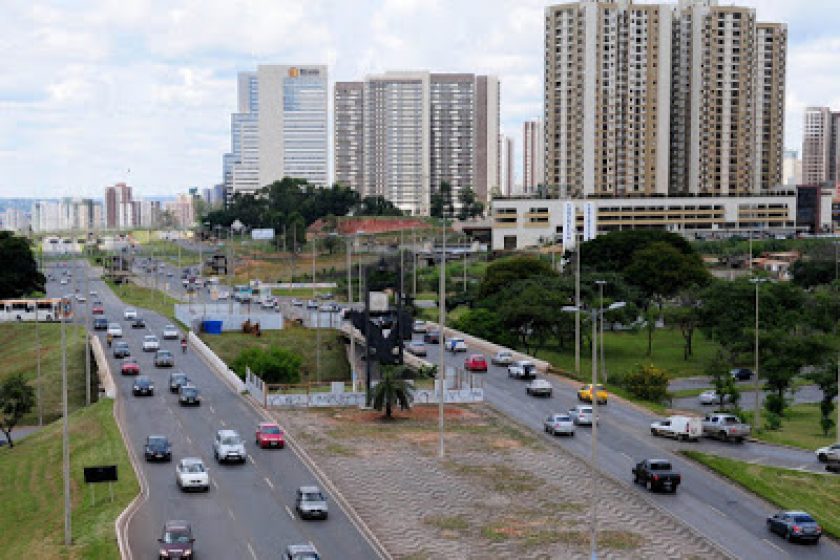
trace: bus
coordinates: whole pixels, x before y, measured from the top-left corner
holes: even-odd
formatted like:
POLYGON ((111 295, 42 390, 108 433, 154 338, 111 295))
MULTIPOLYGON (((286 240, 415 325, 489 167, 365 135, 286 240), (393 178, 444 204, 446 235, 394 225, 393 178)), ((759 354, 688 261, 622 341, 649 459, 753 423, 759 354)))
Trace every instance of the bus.
POLYGON ((70 298, 21 299, 12 299, 0 300, 0 322, 23 321, 36 321, 36 307, 37 309, 37 320, 44 322, 55 322, 63 319, 69 322, 73 317, 73 306, 70 298))

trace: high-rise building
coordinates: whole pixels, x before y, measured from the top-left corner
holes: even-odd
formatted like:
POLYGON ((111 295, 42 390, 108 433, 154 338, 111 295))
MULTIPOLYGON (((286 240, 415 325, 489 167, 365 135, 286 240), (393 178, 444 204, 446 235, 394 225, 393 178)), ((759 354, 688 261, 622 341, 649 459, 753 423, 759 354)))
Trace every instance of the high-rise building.
POLYGON ((790 187, 794 187, 797 185, 803 184, 802 179, 802 160, 800 159, 798 150, 785 150, 784 154, 783 171, 783 185, 790 187))
POLYGON ((514 171, 514 145, 513 138, 500 134, 499 139, 500 167, 500 194, 503 196, 511 196, 514 192, 514 182, 515 178, 514 171))
POLYGON ((105 188, 105 227, 108 229, 120 229, 132 227, 135 223, 134 217, 136 213, 134 209, 132 194, 132 188, 124 183, 118 183, 113 186, 109 186, 105 188))
POLYGON ((629 0, 583 0, 546 8, 545 130, 547 183, 576 196, 734 195, 764 192, 782 183, 782 154, 785 64, 787 35, 785 25, 756 23, 753 8, 717 5, 717 0, 680 0, 678 4, 636 4, 629 0))
POLYGON ((335 91, 335 165, 337 181, 357 188, 363 196, 381 196, 408 212, 421 215, 428 214, 432 187, 448 181, 455 193, 466 187, 472 188, 480 201, 487 202, 492 192, 499 189, 499 84, 495 77, 470 74, 435 74, 420 72, 391 72, 366 78, 364 82, 338 82, 335 91))
POLYGON ((164 203, 164 209, 172 214, 176 227, 184 229, 191 227, 195 220, 193 200, 192 196, 185 194, 179 194, 174 201, 168 201, 164 203))
POLYGON ((545 183, 544 172, 545 151, 544 148, 544 133, 541 119, 535 119, 523 122, 523 189, 525 193, 531 193, 536 191, 537 187, 545 183))
POLYGON ((837 167, 840 162, 840 112, 832 112, 829 107, 808 107, 805 112, 802 151, 802 184, 809 185, 815 185, 834 186, 840 182, 840 172, 837 167))

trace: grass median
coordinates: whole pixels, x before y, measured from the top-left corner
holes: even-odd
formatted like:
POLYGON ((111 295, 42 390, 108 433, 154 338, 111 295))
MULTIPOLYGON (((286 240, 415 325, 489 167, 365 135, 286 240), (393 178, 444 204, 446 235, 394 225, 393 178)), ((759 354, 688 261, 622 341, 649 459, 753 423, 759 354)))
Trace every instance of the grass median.
POLYGON ((821 447, 829 445, 837 441, 836 425, 825 437, 820 427, 820 412, 818 403, 802 404, 792 406, 785 410, 780 430, 761 430, 753 434, 757 439, 774 444, 779 444, 797 447, 811 451, 821 447))
POLYGON ((116 284, 110 281, 106 282, 113 291, 122 301, 125 305, 150 310, 166 317, 176 322, 174 305, 180 302, 161 291, 136 285, 131 283, 121 284, 116 284))
POLYGON ((22 440, 12 448, 0 448, 0 549, 2 558, 21 558, 89 560, 109 560, 119 557, 114 526, 115 519, 137 493, 139 487, 113 415, 114 401, 105 399, 70 415, 69 426, 71 469, 72 545, 66 548, 63 543, 64 529, 61 422, 55 422, 22 440), (96 502, 92 503, 91 487, 84 484, 83 466, 117 465, 119 480, 113 484, 114 501, 109 500, 107 483, 96 486, 96 502))
POLYGON ((683 450, 684 455, 708 467, 762 498, 776 505, 779 509, 807 511, 817 519, 826 533, 840 539, 840 517, 837 513, 840 509, 840 477, 804 472, 781 468, 758 465, 698 452, 683 450))

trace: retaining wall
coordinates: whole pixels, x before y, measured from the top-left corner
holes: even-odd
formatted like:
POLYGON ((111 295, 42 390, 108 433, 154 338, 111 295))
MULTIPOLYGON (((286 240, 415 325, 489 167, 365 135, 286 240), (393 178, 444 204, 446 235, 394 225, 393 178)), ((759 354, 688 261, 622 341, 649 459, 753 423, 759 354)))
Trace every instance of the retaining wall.
POLYGON ((216 355, 194 332, 190 331, 188 335, 189 344, 198 355, 203 359, 206 364, 227 381, 239 392, 246 391, 246 384, 227 366, 227 364, 216 355))

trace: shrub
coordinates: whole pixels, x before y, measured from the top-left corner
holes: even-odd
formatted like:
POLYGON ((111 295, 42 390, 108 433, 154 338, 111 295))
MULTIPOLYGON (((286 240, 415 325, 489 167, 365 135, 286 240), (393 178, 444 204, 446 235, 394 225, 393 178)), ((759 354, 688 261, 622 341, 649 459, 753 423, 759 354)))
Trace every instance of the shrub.
POLYGON ((786 404, 784 398, 775 393, 770 393, 765 396, 764 407, 770 414, 774 414, 778 416, 783 415, 786 404))
POLYGON ((255 347, 243 349, 231 364, 231 368, 236 372, 239 377, 244 379, 246 367, 250 367, 251 371, 268 383, 294 384, 300 381, 300 369, 302 362, 301 357, 291 351, 277 347, 265 349, 255 347))
POLYGON ((667 390, 668 388, 669 376, 665 370, 656 367, 652 364, 638 364, 634 369, 626 373, 623 378, 623 385, 630 393, 638 398, 658 403, 664 402, 668 395, 667 390))
POLYGON ((768 412, 764 415, 765 423, 765 429, 772 431, 780 430, 781 426, 781 416, 774 412, 768 412))

